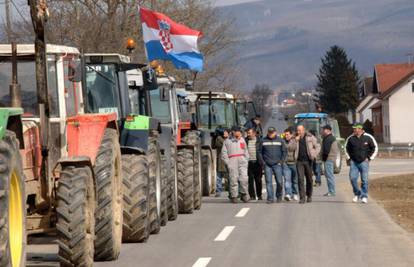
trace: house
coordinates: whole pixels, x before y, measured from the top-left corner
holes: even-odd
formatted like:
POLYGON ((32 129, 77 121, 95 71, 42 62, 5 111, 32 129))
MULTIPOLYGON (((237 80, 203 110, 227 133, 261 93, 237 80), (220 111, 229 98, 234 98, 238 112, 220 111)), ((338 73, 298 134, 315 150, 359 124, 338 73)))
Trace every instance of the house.
POLYGON ((359 104, 356 109, 356 121, 362 123, 363 123, 368 120, 373 123, 372 112, 371 108, 380 101, 377 96, 378 95, 373 93, 373 77, 366 77, 363 82, 363 86, 362 90, 360 94, 361 100, 359 104))
POLYGON ((414 64, 379 64, 375 65, 372 89, 372 92, 376 97, 378 101, 371 106, 373 128, 376 138, 381 142, 396 144, 414 143, 414 136, 413 132, 414 128, 414 64))

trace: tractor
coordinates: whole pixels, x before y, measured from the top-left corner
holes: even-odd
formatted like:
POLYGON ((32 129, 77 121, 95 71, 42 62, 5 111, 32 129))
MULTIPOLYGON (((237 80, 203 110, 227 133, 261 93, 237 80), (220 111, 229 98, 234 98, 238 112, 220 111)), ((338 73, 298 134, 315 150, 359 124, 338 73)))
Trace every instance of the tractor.
POLYGON ((76 78, 76 66, 79 62, 79 52, 76 48, 53 45, 42 46, 37 39, 35 45, 0 45, 0 106, 20 106, 25 110, 4 108, 0 112, 1 119, 0 130, 1 137, 0 146, 1 162, 0 207, 0 233, 8 238, 0 238, 0 266, 25 266, 26 235, 56 232, 61 266, 92 266, 94 260, 115 260, 120 253, 122 229, 121 153, 118 141, 118 127, 115 113, 105 114, 83 114, 83 102, 82 85, 76 78), (5 87, 11 83, 10 90, 5 87))
POLYGON ((175 175, 172 163, 173 157, 170 157, 170 136, 165 136, 161 118, 154 118, 147 112, 149 108, 142 100, 140 88, 144 86, 148 88, 156 87, 156 79, 151 69, 145 69, 145 65, 130 63, 130 57, 118 54, 93 54, 85 54, 83 58, 85 73, 85 91, 86 99, 85 108, 87 113, 99 113, 104 114, 112 112, 116 112, 120 133, 119 141, 122 155, 124 205, 123 242, 145 242, 148 238, 150 233, 155 234, 159 233, 162 226, 166 225, 168 220, 174 220, 177 216, 177 203, 174 191, 175 175), (136 69, 145 70, 136 73, 135 77, 129 83, 127 73, 136 69))
POLYGON ((338 122, 337 120, 329 116, 325 113, 301 113, 295 115, 295 125, 300 125, 298 124, 304 125, 307 130, 313 130, 320 139, 321 137, 321 130, 323 126, 329 124, 332 128, 332 134, 336 137, 339 148, 340 154, 339 152, 336 161, 335 159, 334 172, 337 174, 341 172, 342 165, 342 161, 344 154, 344 146, 345 140, 341 137, 338 122))

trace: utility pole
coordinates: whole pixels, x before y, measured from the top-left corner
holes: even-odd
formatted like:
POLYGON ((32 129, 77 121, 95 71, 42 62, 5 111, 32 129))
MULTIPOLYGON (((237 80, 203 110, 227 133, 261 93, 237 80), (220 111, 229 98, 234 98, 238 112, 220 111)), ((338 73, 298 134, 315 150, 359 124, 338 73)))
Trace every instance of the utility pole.
POLYGON ((5 0, 5 7, 6 25, 6 31, 8 43, 11 43, 12 39, 12 28, 11 24, 10 7, 10 0, 5 0))
MULTIPOLYGON (((48 97, 47 78, 47 67, 46 48, 45 29, 48 16, 48 10, 46 0, 28 0, 33 27, 35 35, 35 61, 37 96, 39 107, 41 131, 41 137, 43 162, 42 165, 47 166, 48 150, 49 124, 50 112, 48 97)), ((43 177, 48 177, 48 170, 42 167, 42 171, 46 173, 43 177)))

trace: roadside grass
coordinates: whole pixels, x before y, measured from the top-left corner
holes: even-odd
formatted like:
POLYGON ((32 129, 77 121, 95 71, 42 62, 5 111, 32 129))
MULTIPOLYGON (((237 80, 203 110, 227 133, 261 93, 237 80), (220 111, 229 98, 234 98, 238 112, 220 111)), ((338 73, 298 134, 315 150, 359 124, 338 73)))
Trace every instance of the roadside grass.
POLYGON ((370 181, 370 194, 378 203, 384 207, 394 220, 404 228, 414 233, 414 173, 409 175, 393 176, 376 179, 370 181))

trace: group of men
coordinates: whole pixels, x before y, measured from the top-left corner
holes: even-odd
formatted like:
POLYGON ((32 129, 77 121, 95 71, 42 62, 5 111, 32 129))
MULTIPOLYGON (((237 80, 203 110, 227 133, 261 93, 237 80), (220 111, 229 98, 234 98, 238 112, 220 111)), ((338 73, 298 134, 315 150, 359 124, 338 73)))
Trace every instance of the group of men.
MULTIPOLYGON (((326 197, 332 197, 336 195, 335 185, 334 166, 340 152, 339 146, 330 125, 323 126, 321 142, 315 135, 308 132, 303 125, 299 125, 295 128, 289 128, 279 135, 274 127, 268 127, 266 136, 261 137, 261 129, 253 121, 252 126, 244 134, 240 127, 234 127, 230 130, 223 129, 218 135, 216 142, 218 153, 217 184, 217 197, 223 192, 222 179, 227 177, 229 186, 229 198, 232 203, 237 203, 239 198, 244 202, 255 200, 262 200, 262 175, 264 171, 268 203, 296 200, 303 204, 312 202, 312 198, 314 182, 313 177, 315 164, 319 160, 323 165, 327 183, 326 197), (273 177, 276 183, 276 190, 274 190, 273 177)), ((375 157, 377 146, 374 138, 364 132, 362 125, 356 123, 354 127, 354 133, 347 139, 346 146, 347 161, 350 165, 350 178, 354 193, 353 202, 368 203, 368 173, 369 161, 375 157), (357 183, 361 174, 361 186, 357 183)))

